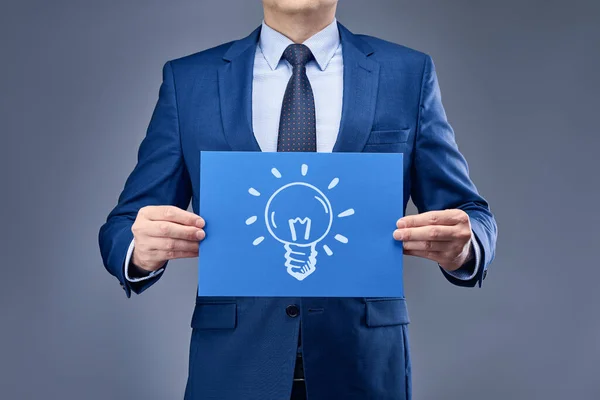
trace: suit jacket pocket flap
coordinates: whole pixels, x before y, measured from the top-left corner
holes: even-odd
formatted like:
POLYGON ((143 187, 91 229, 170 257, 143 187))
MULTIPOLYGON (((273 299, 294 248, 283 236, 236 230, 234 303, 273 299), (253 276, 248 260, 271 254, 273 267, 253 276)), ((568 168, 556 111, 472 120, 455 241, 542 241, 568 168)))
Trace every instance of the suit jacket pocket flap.
POLYGON ((367 144, 389 144, 407 142, 410 132, 410 127, 405 129, 393 130, 385 130, 371 131, 370 135, 368 139, 367 144))
POLYGON ((409 319, 405 299, 401 298, 387 299, 382 299, 366 300, 366 322, 367 326, 374 327, 407 324, 409 323, 409 319))
POLYGON ((237 311, 236 303, 216 304, 213 303, 207 304, 196 303, 191 322, 191 327, 195 329, 233 329, 236 327, 237 311))

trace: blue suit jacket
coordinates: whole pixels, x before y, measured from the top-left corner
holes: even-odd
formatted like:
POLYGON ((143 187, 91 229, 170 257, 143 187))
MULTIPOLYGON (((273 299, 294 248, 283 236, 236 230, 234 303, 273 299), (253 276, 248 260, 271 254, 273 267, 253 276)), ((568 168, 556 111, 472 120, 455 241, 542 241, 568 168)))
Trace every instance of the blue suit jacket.
MULTIPOLYGON (((347 298, 198 298, 191 322, 192 331, 186 399, 277 400, 289 398, 297 346, 299 324, 302 324, 305 373, 310 399, 407 399, 411 397, 410 364, 407 326, 409 322, 405 299, 347 298), (299 305, 300 315, 294 318, 286 315, 286 306, 299 305)), ((420 212, 459 208, 469 213, 473 230, 482 249, 483 267, 472 281, 459 281, 444 273, 453 284, 467 286, 480 285, 494 256, 496 236, 496 224, 487 204, 469 178, 467 164, 456 145, 453 131, 446 119, 434 67, 429 56, 405 47, 367 36, 355 35, 339 24, 343 49, 344 77, 342 120, 334 152, 404 152, 404 207, 410 195, 420 212)), ((147 205, 174 205, 186 210, 191 198, 194 212, 198 213, 199 189, 199 151, 204 150, 260 151, 251 128, 251 97, 254 54, 260 32, 260 27, 245 38, 165 63, 158 101, 145 138, 139 147, 138 162, 99 235, 101 252, 106 267, 120 282, 128 297, 132 291, 140 293, 160 279, 160 275, 135 286, 124 279, 124 261, 132 235, 131 228, 139 209, 147 205)))

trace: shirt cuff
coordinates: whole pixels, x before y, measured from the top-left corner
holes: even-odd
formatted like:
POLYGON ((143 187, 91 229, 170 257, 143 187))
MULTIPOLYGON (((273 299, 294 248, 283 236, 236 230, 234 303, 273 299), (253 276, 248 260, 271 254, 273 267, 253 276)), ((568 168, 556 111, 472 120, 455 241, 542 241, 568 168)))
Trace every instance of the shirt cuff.
POLYGON ((474 233, 472 231, 471 240, 471 247, 473 251, 473 259, 460 268, 456 270, 452 271, 445 271, 446 273, 455 278, 461 280, 468 281, 474 278, 479 270, 481 261, 481 249, 479 244, 476 238, 474 233))
POLYGON ((130 282, 138 282, 142 281, 147 280, 155 276, 164 271, 164 267, 158 270, 154 271, 148 272, 148 275, 144 276, 136 277, 129 277, 129 270, 132 264, 130 263, 134 247, 134 239, 132 239, 128 249, 125 261, 125 265, 124 269, 125 279, 130 282))

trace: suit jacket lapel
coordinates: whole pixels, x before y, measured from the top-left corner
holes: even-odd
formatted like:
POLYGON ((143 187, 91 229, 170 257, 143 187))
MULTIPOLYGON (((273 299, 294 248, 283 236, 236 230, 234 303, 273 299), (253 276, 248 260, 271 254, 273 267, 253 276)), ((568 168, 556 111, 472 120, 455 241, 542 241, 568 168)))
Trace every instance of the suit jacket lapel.
MULTIPOLYGON (((374 118, 379 79, 379 63, 367 57, 373 53, 373 49, 364 41, 353 34, 342 25, 338 23, 343 52, 344 72, 343 105, 339 132, 333 151, 340 152, 361 152, 369 136, 374 118)), ((234 42, 222 58, 227 62, 218 70, 220 104, 223 128, 226 140, 233 151, 261 151, 252 131, 252 86, 254 58, 261 27, 257 27, 248 37, 234 42)))
POLYGON ((260 151, 260 148, 254 136, 252 128, 252 90, 253 70, 256 47, 260 31, 260 26, 248 36, 233 43, 222 58, 227 62, 218 69, 219 96, 223 128, 226 140, 233 151, 260 151))
POLYGON ((364 41, 350 32, 342 25, 338 23, 343 55, 343 96, 342 113, 339 132, 333 151, 338 152, 362 152, 370 133, 374 118, 379 79, 379 63, 367 57, 373 53, 373 49, 364 41))

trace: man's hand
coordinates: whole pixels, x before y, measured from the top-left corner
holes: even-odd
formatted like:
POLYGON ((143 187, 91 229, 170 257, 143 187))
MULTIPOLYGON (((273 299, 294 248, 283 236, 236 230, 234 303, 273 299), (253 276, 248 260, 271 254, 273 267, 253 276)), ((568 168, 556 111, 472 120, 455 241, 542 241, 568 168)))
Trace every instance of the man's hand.
POLYGON ((198 256, 199 241, 203 240, 205 236, 204 227, 205 223, 203 219, 195 214, 173 206, 148 206, 140 209, 132 228, 135 243, 131 261, 135 265, 147 271, 154 271, 160 269, 168 260, 180 258, 189 258, 198 256))
POLYGON ((433 211, 401 218, 397 222, 397 229, 393 235, 396 240, 403 241, 404 254, 425 258, 435 261, 443 268, 448 271, 455 271, 474 256, 470 252, 472 232, 468 214, 460 209, 450 209, 441 211, 433 211))

